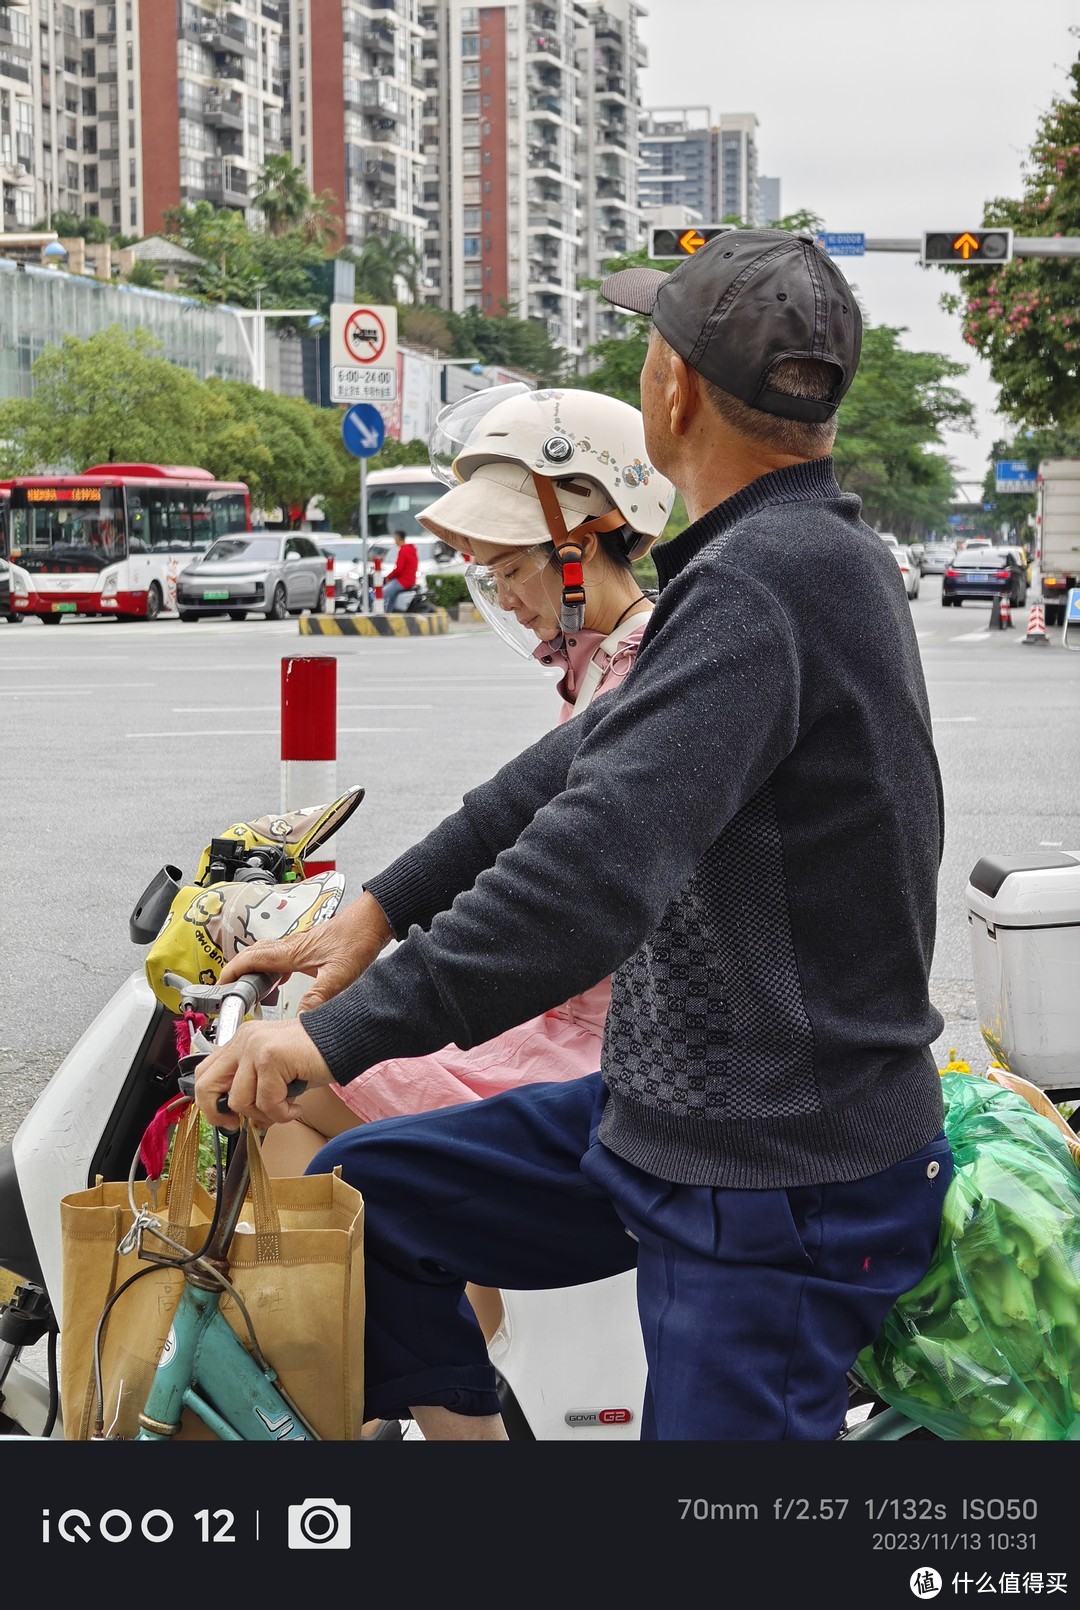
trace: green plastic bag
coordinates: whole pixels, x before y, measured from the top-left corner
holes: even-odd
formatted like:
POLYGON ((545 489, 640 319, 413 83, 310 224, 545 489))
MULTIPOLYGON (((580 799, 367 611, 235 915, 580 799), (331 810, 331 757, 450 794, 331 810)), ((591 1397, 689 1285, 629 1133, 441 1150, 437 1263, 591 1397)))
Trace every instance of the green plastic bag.
POLYGON ((1080 1438, 1080 1174, 1067 1140, 1049 1119, 1040 1115, 1020 1094, 971 1074, 947 1073, 942 1076, 946 1133, 954 1152, 955 1172, 946 1195, 937 1252, 925 1278, 898 1301, 874 1343, 859 1355, 854 1373, 885 1401, 945 1440, 1058 1441, 1080 1438))

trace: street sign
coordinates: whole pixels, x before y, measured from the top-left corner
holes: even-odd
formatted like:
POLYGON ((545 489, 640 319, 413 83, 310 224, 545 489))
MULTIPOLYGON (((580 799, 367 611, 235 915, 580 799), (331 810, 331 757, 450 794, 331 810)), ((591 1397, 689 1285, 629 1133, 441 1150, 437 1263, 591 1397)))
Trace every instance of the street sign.
POLYGON ((703 246, 718 235, 730 232, 738 226, 732 224, 713 224, 670 228, 650 227, 648 256, 653 259, 685 258, 693 255, 703 246))
POLYGON ((1030 493, 1035 490, 1037 483, 1037 471, 1032 469, 1023 461, 995 461, 995 492, 1000 493, 1030 493))
POLYGON ((861 233, 824 233, 818 237, 818 244, 831 256, 864 256, 866 251, 865 235, 861 233))
POLYGON ((341 432, 345 447, 354 457, 365 459, 378 452, 385 440, 385 421, 376 407, 367 403, 358 403, 349 408, 342 418, 341 432))
POLYGON ((335 402, 382 402, 395 400, 397 395, 397 308, 393 305, 331 303, 330 357, 331 400, 335 402))
POLYGON ((1000 264, 1010 261, 1013 254, 1013 231, 1008 228, 960 230, 948 232, 926 232, 923 236, 922 258, 925 263, 1000 264))

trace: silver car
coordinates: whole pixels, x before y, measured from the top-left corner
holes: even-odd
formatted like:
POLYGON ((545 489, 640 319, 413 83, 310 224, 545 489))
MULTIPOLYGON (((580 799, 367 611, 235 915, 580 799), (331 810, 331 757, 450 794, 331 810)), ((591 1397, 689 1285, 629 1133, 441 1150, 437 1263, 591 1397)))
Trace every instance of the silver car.
POLYGON ((302 533, 264 529, 218 538, 199 559, 181 571, 177 579, 177 609, 181 621, 195 621, 205 615, 224 614, 235 620, 244 620, 250 611, 276 621, 308 611, 323 613, 326 607, 328 559, 311 536, 302 533))

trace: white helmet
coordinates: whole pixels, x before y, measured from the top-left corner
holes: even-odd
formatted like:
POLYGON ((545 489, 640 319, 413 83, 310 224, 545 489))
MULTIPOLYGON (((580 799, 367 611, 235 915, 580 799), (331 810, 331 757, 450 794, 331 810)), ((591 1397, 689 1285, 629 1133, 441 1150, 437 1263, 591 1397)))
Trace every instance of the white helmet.
POLYGON ((508 545, 529 545, 546 538, 559 544, 566 533, 546 519, 548 501, 536 481, 553 485, 569 531, 592 517, 618 512, 622 521, 606 521, 603 529, 628 528, 625 551, 631 561, 643 557, 665 529, 675 489, 649 462, 640 410, 597 392, 559 388, 532 391, 514 384, 473 394, 439 413, 431 441, 431 463, 453 491, 426 509, 420 521, 429 529, 446 528, 463 536, 508 545), (480 474, 480 484, 467 493, 463 487, 488 466, 505 466, 508 473, 480 474))

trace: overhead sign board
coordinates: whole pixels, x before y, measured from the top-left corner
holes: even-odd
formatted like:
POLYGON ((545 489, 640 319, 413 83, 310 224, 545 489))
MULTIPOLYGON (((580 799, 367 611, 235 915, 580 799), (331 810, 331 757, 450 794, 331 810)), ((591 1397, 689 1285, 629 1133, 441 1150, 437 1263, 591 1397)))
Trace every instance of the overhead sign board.
POLYGON ((864 256, 866 251, 864 233, 824 233, 818 237, 818 244, 831 256, 864 256))
POLYGON ((1001 264, 1011 260, 1013 253, 1013 231, 1008 228, 980 229, 961 229, 951 231, 924 232, 922 258, 924 263, 989 264, 1001 264))
POLYGON ((703 224, 675 228, 665 227, 650 227, 648 257, 655 259, 685 258, 693 255, 712 239, 721 234, 730 232, 738 226, 731 224, 703 224))
POLYGON ((332 303, 330 340, 331 400, 338 403, 394 401, 397 395, 397 308, 393 305, 332 303))
POLYGON ((1037 471, 1033 469, 1024 461, 995 461, 995 492, 1031 493, 1035 490, 1037 483, 1037 471))

